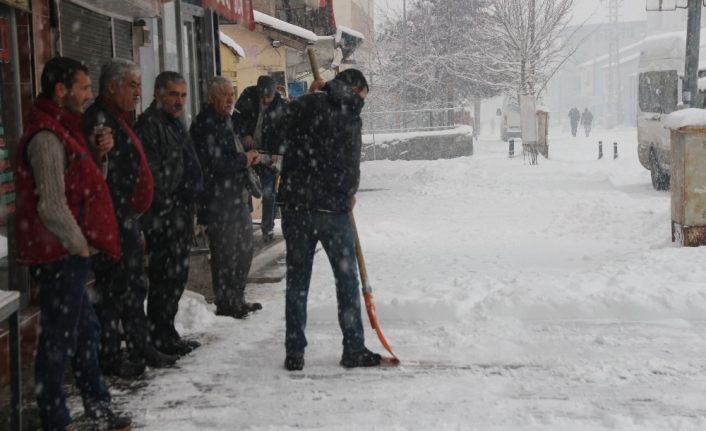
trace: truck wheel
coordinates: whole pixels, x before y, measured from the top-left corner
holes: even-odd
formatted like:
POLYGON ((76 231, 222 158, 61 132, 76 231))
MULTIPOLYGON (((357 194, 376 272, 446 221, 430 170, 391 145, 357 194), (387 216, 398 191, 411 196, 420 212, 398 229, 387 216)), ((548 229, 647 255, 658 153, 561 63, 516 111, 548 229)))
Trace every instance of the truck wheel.
POLYGON ((655 190, 662 191, 670 189, 670 175, 663 170, 658 163, 656 155, 652 151, 650 154, 650 168, 652 185, 655 190))

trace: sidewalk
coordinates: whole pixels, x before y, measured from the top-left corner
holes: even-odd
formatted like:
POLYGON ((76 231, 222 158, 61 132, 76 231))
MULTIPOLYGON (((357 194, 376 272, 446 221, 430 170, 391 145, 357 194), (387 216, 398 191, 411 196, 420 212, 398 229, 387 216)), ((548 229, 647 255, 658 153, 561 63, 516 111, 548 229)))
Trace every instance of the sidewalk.
MULTIPOLYGON (((277 219, 274 234, 274 240, 267 244, 263 242, 259 223, 253 223, 254 248, 253 259, 247 284, 277 283, 285 277, 284 259, 285 255, 285 243, 277 219)), ((211 273, 208 249, 205 247, 193 248, 190 261, 189 278, 186 289, 202 295, 209 303, 213 303, 214 297, 211 280, 211 273)))

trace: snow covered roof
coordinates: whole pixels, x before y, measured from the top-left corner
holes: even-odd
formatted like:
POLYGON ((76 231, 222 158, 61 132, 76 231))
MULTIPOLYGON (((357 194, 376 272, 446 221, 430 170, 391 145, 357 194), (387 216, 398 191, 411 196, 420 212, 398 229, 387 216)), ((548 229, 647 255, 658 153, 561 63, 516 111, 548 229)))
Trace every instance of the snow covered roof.
POLYGON ((362 40, 366 39, 365 38, 363 34, 357 31, 347 27, 345 26, 339 25, 337 26, 336 37, 336 43, 340 43, 343 33, 347 33, 352 36, 362 40))
POLYGON ((244 49, 231 38, 220 30, 219 35, 220 42, 227 46, 235 54, 243 58, 246 57, 244 49))
POLYGON ((314 43, 318 41, 318 36, 311 31, 295 25, 286 22, 258 11, 253 11, 254 19, 256 23, 266 26, 281 32, 296 36, 309 42, 314 43))
MULTIPOLYGON (((587 61, 583 63, 579 64, 579 67, 585 67, 593 65, 597 63, 609 62, 609 54, 605 54, 587 61)), ((624 47, 619 50, 619 54, 621 54, 633 50, 638 49, 638 57, 639 55, 639 49, 643 43, 643 40, 638 42, 624 47)))

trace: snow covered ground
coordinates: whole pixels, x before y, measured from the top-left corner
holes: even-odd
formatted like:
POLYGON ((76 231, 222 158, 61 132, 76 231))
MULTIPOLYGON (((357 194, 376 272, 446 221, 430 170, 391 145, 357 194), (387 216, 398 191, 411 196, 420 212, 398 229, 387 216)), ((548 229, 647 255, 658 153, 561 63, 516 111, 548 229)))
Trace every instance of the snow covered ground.
MULTIPOLYGON (((706 429, 706 256, 704 249, 675 247, 670 240, 669 194, 652 190, 649 175, 637 162, 635 129, 596 132, 589 140, 556 133, 550 139, 550 160, 540 159, 538 167, 526 164, 521 155, 508 160, 506 143, 488 140, 477 143, 474 157, 435 161, 365 162, 356 215, 383 330, 403 362, 395 368, 345 370, 338 365, 341 351, 332 276, 323 252, 317 255, 309 303, 308 347, 304 371, 291 373, 283 370, 284 284, 250 286, 249 297, 263 302, 264 310, 244 322, 213 316, 213 308, 191 294, 183 299, 178 320, 184 332, 205 344, 173 369, 150 371, 146 386, 136 392, 115 392, 116 403, 133 414, 138 426, 150 430, 491 430, 495 431, 698 430, 706 429), (605 145, 606 158, 597 161, 597 141, 619 142, 620 158, 612 161, 612 144, 605 145)), ((373 332, 366 328, 367 344, 375 350, 382 350, 373 332)))

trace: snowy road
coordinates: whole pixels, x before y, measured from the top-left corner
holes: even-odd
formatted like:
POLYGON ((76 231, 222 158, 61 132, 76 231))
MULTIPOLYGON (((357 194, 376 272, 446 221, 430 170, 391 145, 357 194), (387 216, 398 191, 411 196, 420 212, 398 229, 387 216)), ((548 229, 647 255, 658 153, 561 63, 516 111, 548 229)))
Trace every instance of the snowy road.
MULTIPOLYGON (((362 186, 356 214, 383 329, 404 363, 398 368, 344 370, 339 366, 340 344, 332 276, 323 252, 317 255, 309 303, 307 364, 303 372, 288 373, 283 369, 284 283, 250 287, 250 297, 264 302, 264 311, 243 322, 213 316, 211 308, 193 297, 183 299, 178 319, 185 332, 204 341, 204 346, 179 362, 179 369, 152 371, 147 386, 134 393, 116 393, 116 401, 134 414, 138 426, 151 430, 514 430, 706 430, 706 255, 703 249, 674 248, 670 240, 669 194, 651 190, 649 175, 637 162, 635 130, 599 131, 590 140, 557 134, 551 138, 551 160, 540 159, 540 166, 528 166, 521 156, 508 160, 506 143, 481 140, 471 158, 421 162, 379 161, 364 164, 362 186), (603 160, 597 160, 597 140, 620 143, 620 158, 611 160, 612 145, 603 160)), ((365 328, 369 347, 380 350, 373 333, 365 328)))

